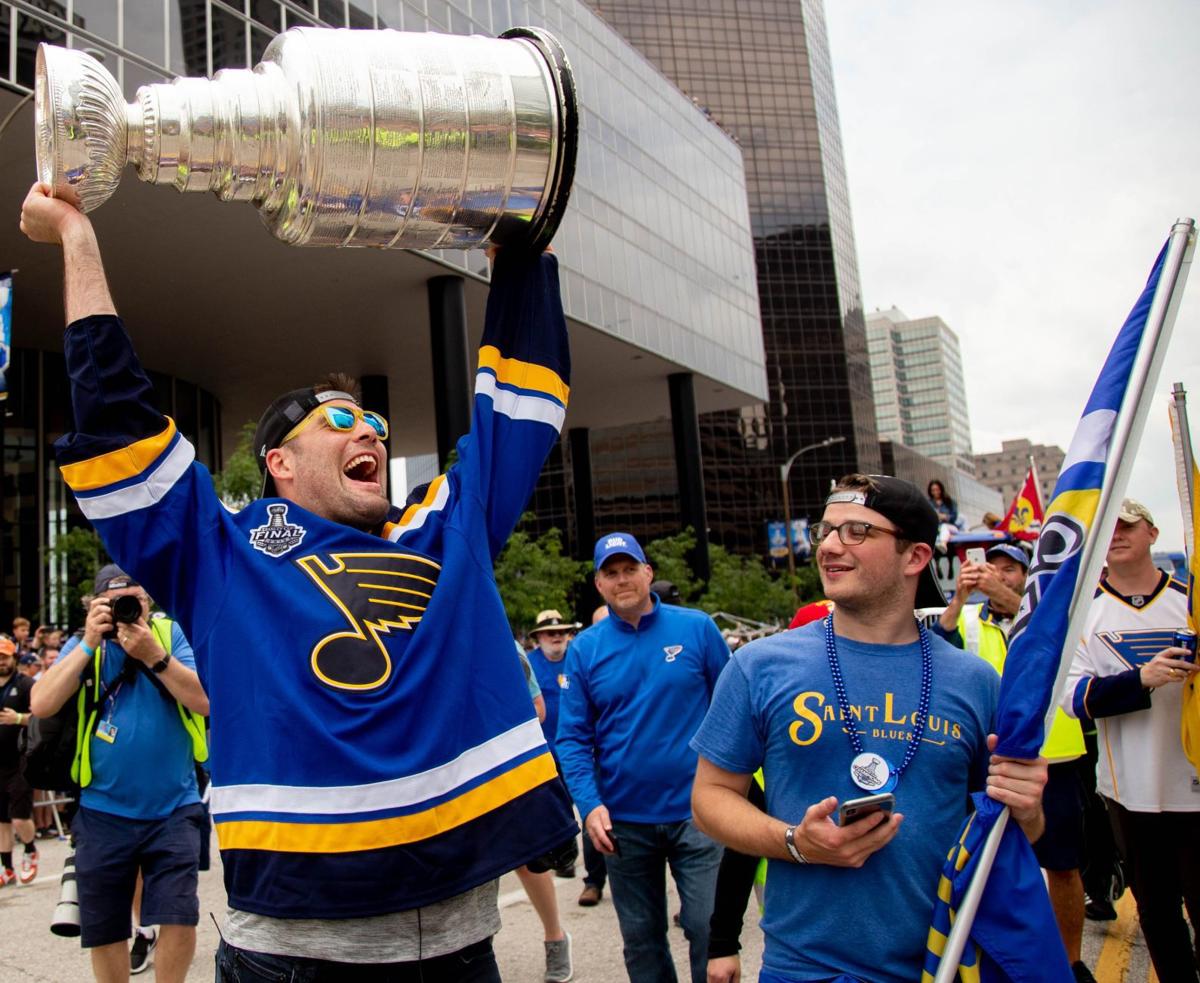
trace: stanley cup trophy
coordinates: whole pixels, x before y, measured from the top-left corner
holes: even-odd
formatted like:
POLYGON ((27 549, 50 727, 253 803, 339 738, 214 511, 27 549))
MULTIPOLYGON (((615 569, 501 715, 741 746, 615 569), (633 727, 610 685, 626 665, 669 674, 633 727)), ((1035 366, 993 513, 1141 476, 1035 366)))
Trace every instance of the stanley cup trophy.
POLYGON ((138 88, 135 101, 127 105, 116 81, 97 60, 80 51, 41 44, 38 49, 35 90, 38 178, 60 193, 71 187, 85 212, 98 207, 115 192, 126 162, 135 165, 140 180, 253 203, 274 236, 293 245, 468 249, 489 243, 540 250, 548 244, 562 218, 572 181, 578 136, 578 115, 573 76, 561 46, 548 32, 517 27, 496 38, 376 31, 294 28, 274 38, 255 69, 224 69, 210 79, 181 78, 138 88))

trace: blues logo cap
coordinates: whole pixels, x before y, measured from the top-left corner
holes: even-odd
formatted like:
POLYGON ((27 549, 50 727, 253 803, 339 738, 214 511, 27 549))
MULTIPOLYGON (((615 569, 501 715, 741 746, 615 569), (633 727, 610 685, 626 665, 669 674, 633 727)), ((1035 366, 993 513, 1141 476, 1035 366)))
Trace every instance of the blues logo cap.
POLYGON ((1011 543, 999 543, 987 549, 986 556, 989 560, 1002 555, 1014 560, 1027 570, 1030 565, 1030 558, 1028 553, 1018 545, 1011 543))
POLYGON ((597 541, 594 551, 594 567, 598 571, 609 558, 619 555, 628 555, 640 563, 646 563, 646 557, 637 539, 627 532, 614 532, 600 537, 597 541))

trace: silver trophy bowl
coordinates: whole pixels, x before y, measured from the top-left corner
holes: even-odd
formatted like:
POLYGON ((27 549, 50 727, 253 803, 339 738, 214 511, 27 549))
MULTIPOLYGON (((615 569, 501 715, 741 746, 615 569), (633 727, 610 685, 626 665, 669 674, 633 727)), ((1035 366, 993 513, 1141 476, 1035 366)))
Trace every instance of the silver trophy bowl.
POLYGON ((255 69, 224 69, 210 79, 182 78, 141 87, 128 105, 115 79, 96 59, 78 50, 39 44, 35 81, 36 151, 39 178, 61 196, 70 188, 85 212, 97 208, 115 192, 126 164, 134 165, 141 180, 253 203, 274 236, 293 245, 471 249, 488 243, 541 250, 550 242, 565 210, 573 177, 579 126, 573 74, 559 42, 542 29, 514 28, 498 38, 377 31, 294 28, 274 38, 255 69))

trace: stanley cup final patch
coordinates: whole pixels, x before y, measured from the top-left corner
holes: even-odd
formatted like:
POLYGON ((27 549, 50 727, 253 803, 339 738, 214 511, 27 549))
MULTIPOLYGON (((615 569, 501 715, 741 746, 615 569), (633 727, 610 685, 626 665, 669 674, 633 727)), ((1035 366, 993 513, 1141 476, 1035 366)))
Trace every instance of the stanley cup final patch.
POLYGON ((300 544, 305 536, 306 531, 303 527, 287 521, 288 505, 279 503, 267 505, 268 519, 267 523, 251 530, 249 541, 254 548, 272 557, 282 556, 300 544))

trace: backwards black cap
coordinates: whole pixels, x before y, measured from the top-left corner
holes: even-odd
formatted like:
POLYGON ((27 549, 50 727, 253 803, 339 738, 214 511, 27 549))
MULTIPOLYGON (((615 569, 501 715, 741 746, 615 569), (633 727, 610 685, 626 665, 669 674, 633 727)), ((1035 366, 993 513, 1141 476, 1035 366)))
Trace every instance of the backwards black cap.
POLYGON ((349 393, 332 389, 318 391, 312 387, 290 391, 274 400, 262 415, 257 425, 254 440, 255 457, 263 479, 261 498, 275 495, 274 485, 266 465, 266 457, 269 451, 279 446, 287 434, 306 416, 314 409, 326 402, 337 399, 347 400, 358 405, 358 401, 349 393))
MULTIPOLYGON (((905 539, 934 547, 938 536, 939 518, 926 496, 912 483, 893 476, 867 475, 872 487, 861 489, 839 489, 830 494, 825 505, 844 503, 861 505, 880 513, 893 522, 905 539)), ((921 572, 915 602, 915 608, 945 607, 946 599, 934 574, 932 559, 921 572)))

